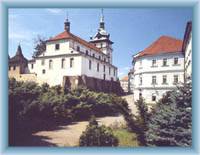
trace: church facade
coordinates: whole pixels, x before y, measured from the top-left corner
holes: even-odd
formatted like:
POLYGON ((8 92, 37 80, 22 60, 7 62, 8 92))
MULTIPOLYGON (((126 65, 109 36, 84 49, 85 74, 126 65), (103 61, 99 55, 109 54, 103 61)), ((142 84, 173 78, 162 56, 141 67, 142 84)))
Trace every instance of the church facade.
MULTIPOLYGON (((113 53, 112 45, 113 43, 110 39, 110 35, 106 32, 105 28, 104 17, 102 13, 101 17, 98 32, 88 41, 85 40, 75 35, 70 32, 70 23, 68 19, 64 22, 64 31, 46 41, 46 50, 33 58, 33 59, 26 62, 24 71, 19 74, 24 74, 35 75, 36 81, 40 84, 47 83, 51 86, 59 85, 71 87, 86 86, 92 89, 101 91, 104 90, 110 92, 120 86, 117 80, 117 68, 112 63, 112 51, 113 53)), ((15 56, 9 60, 9 65, 11 68, 13 67, 11 63, 15 56)), ((9 70, 9 75, 11 75, 11 70, 9 70)))

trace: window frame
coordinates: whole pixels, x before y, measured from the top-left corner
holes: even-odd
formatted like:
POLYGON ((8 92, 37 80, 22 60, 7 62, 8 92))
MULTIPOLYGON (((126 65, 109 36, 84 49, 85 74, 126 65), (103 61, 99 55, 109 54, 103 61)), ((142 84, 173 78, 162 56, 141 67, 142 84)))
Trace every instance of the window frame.
POLYGON ((157 83, 157 76, 153 75, 152 78, 152 85, 156 85, 157 83))
POLYGON ((60 45, 61 44, 57 43, 55 45, 55 50, 59 50, 60 49, 60 45))
POLYGON ((93 61, 89 60, 89 70, 91 70, 92 66, 92 62, 93 61))
POLYGON ((167 58, 163 58, 163 65, 161 66, 165 67, 163 66, 168 66, 167 63, 167 58))
POLYGON ((74 66, 74 58, 70 58, 70 68, 73 68, 74 66))
POLYGON ((53 69, 53 60, 51 58, 49 61, 49 69, 53 69))
POLYGON ((167 75, 163 75, 162 78, 162 84, 167 84, 167 75), (164 81, 165 78, 165 83, 164 81))

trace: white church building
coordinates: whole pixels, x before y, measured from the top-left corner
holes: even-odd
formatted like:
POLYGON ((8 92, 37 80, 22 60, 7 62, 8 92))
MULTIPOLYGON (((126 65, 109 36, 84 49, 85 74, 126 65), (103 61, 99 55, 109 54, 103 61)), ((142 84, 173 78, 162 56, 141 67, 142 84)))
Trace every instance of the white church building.
POLYGON ((132 71, 134 81, 133 84, 134 89, 133 91, 134 97, 134 101, 138 101, 139 97, 143 97, 146 103, 154 103, 160 99, 166 91, 169 91, 176 87, 178 83, 184 82, 184 56, 182 52, 182 41, 168 36, 162 36, 159 38, 148 47, 142 51, 137 54, 133 56, 133 73, 132 71))
MULTIPOLYGON (((26 72, 22 73, 25 74, 35 75, 37 83, 47 83, 52 86, 58 85, 74 87, 80 85, 85 85, 91 88, 96 89, 104 90, 106 89, 110 91, 114 89, 118 89, 119 84, 117 82, 117 68, 112 63, 112 56, 113 52, 112 45, 113 43, 110 39, 110 34, 107 33, 105 29, 104 17, 102 13, 98 30, 96 34, 87 41, 71 33, 70 28, 70 23, 68 19, 64 22, 64 31, 47 40, 46 43, 46 50, 32 59, 28 61, 26 72)), ((9 66, 9 71, 11 74, 12 70, 15 66, 9 66)), ((10 61, 13 59, 11 57, 10 61)))

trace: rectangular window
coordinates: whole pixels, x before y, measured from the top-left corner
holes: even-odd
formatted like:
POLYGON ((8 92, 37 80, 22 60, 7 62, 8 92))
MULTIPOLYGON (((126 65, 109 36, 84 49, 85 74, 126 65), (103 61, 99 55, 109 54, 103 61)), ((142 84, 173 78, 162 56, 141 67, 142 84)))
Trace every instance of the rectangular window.
POLYGON ((178 75, 174 75, 174 84, 177 84, 178 82, 178 75))
POLYGON ((111 69, 109 66, 109 74, 110 76, 111 69))
POLYGON ((70 67, 71 69, 74 65, 74 58, 70 58, 70 67))
POLYGON ((163 84, 167 84, 167 76, 165 75, 163 75, 163 84))
POLYGON ((16 70, 16 66, 13 66, 13 70, 16 70))
POLYGON ((92 63, 90 59, 89 62, 89 70, 91 70, 92 63))
POLYGON ((99 63, 97 63, 97 72, 99 72, 99 63))
POLYGON ((156 84, 156 76, 152 76, 152 84, 156 84))
POLYGON ((44 68, 42 71, 42 74, 45 74, 46 72, 44 68))
POLYGON ((156 101, 156 96, 154 95, 152 95, 152 101, 156 101))
POLYGON ((104 78, 103 76, 104 80, 106 79, 106 75, 104 73, 104 78))
POLYGON ((9 66, 9 70, 11 70, 11 66, 9 66))
POLYGON ((163 66, 167 66, 167 59, 165 57, 163 60, 163 66))
POLYGON ((55 44, 55 50, 59 50, 60 46, 60 44, 55 44))
POLYGON ((45 64, 45 60, 43 58, 41 61, 41 65, 44 66, 45 64))
POLYGON ((174 58, 174 65, 178 65, 178 58, 176 58, 178 57, 174 58))
POLYGON ((105 68, 106 68, 104 64, 104 68, 103 70, 105 73, 105 68))
POLYGON ((33 69, 34 68, 34 64, 31 64, 31 68, 33 69))
POLYGON ((142 85, 143 81, 141 76, 139 77, 140 79, 140 85, 142 85))
POLYGON ((93 57, 95 57, 95 54, 93 52, 93 57))
POLYGON ((114 68, 113 71, 114 73, 113 73, 115 77, 115 70, 114 68))
POLYGON ((156 60, 152 60, 152 66, 155 67, 156 65, 156 60))
POLYGON ((52 69, 53 67, 53 61, 51 60, 49 60, 49 69, 52 69))
POLYGON ((65 59, 62 59, 61 62, 61 68, 65 68, 65 59))
POLYGON ((78 45, 77 47, 77 51, 80 51, 80 47, 78 45))

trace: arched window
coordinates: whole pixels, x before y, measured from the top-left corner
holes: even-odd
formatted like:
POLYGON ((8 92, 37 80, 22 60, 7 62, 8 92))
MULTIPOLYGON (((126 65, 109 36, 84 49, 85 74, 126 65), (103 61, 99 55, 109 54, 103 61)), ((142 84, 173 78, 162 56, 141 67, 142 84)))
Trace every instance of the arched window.
POLYGON ((53 60, 49 60, 49 69, 52 69, 53 67, 53 60))

